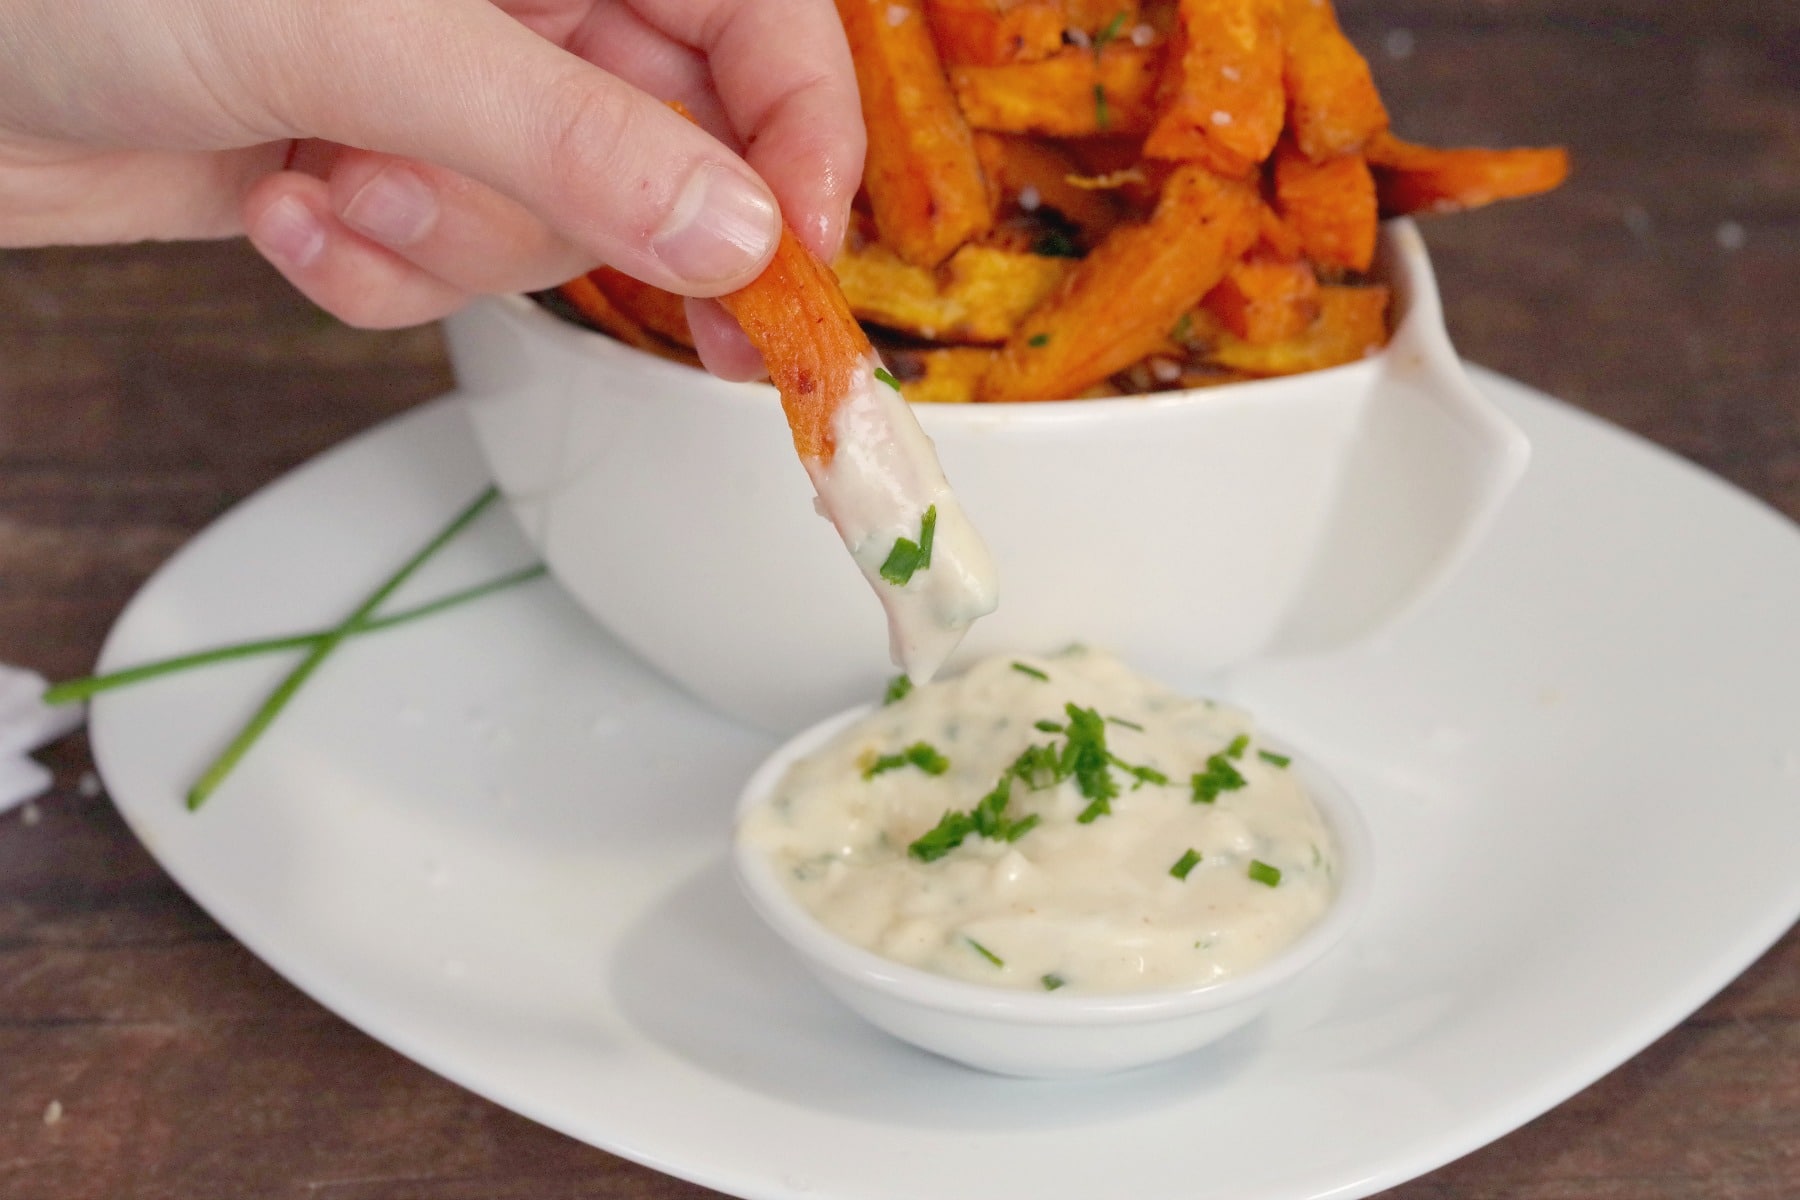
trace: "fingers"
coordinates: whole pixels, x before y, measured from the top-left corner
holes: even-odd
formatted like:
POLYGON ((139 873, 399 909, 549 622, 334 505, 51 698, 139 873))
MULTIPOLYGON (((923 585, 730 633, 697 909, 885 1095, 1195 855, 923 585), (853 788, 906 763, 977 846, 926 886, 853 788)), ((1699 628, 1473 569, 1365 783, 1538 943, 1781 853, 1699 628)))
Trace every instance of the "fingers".
POLYGON ((838 251, 862 170, 865 139, 852 62, 835 6, 825 0, 638 0, 646 18, 671 37, 695 47, 709 61, 717 93, 741 140, 748 146, 747 159, 772 186, 790 223, 815 252, 828 260, 838 251))
POLYGON ((327 183, 296 172, 282 172, 265 177, 251 188, 244 201, 245 224, 253 244, 303 295, 351 325, 369 328, 401 327, 433 320, 453 311, 468 299, 468 294, 346 228, 334 213, 327 183))
POLYGON ((686 305, 688 325, 703 366, 714 375, 733 381, 746 381, 764 378, 767 372, 760 354, 736 321, 716 300, 690 299, 686 305))
POLYGON ((729 149, 649 95, 539 37, 483 0, 403 0, 383 6, 381 20, 371 21, 361 0, 335 0, 295 9, 295 55, 313 69, 277 66, 269 85, 285 120, 306 133, 427 162, 511 196, 564 241, 639 278, 688 295, 718 295, 753 279, 774 251, 778 212, 766 184, 729 149), (329 74, 316 71, 322 60, 336 63, 329 74))

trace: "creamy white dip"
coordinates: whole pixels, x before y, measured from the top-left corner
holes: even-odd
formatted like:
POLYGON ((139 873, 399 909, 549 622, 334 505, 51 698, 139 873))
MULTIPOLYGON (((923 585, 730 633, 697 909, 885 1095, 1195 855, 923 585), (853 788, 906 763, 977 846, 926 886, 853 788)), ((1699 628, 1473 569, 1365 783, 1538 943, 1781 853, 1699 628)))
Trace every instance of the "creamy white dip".
POLYGON ((835 525, 860 570, 878 595, 888 618, 891 657, 913 680, 928 681, 943 664, 973 622, 997 607, 997 589, 992 558, 947 484, 931 442, 897 389, 877 379, 878 360, 870 359, 857 374, 855 387, 840 400, 833 416, 834 451, 828 463, 806 460, 821 512, 835 525), (900 540, 920 547, 929 520, 929 560, 909 572, 904 583, 882 574, 900 540))
POLYGON ((764 802, 745 814, 737 836, 768 858, 799 902, 839 937, 892 959, 953 977, 1018 989, 1118 991, 1199 984, 1245 972, 1292 942, 1323 915, 1335 894, 1336 843, 1284 756, 1263 743, 1243 712, 1173 693, 1099 651, 1075 649, 1052 657, 991 658, 958 678, 923 686, 872 712, 792 767, 764 802), (1004 808, 988 801, 988 835, 966 830, 1001 779, 1007 779, 1004 808))

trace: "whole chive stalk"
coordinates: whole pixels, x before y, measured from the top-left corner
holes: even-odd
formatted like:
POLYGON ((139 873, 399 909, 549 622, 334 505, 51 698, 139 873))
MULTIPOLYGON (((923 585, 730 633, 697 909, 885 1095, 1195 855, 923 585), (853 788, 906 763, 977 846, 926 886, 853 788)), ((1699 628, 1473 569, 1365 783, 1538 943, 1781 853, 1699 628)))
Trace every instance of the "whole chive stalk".
MULTIPOLYGON (((98 694, 188 670, 277 652, 311 649, 331 635, 331 630, 248 641, 153 661, 101 675, 82 677, 61 682, 47 689, 42 698, 45 704, 58 705, 80 702, 98 694)), ((521 569, 393 614, 366 621, 347 631, 349 636, 359 636, 388 629, 424 618, 544 576, 548 569, 541 565, 521 569)))
POLYGON ((337 646, 371 618, 374 612, 422 566, 499 498, 499 490, 491 485, 366 598, 340 625, 326 633, 269 695, 245 725, 210 764, 189 791, 185 802, 191 812, 201 807, 276 718, 311 675, 337 646))

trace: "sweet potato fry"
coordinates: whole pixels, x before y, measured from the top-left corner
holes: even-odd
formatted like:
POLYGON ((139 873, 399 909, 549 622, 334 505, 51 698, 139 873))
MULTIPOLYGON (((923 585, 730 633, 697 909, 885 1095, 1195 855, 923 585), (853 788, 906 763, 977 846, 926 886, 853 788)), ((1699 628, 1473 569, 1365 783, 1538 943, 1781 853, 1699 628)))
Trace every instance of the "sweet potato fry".
POLYGON ((1074 261, 979 244, 965 245, 935 272, 907 264, 878 243, 844 252, 833 265, 852 311, 859 319, 930 340, 958 343, 997 344, 1005 341, 1022 318, 1051 292, 1073 267, 1074 261))
POLYGON ((1195 306, 1257 237, 1262 204, 1251 185, 1224 179, 1197 165, 1183 164, 1170 177, 1155 211, 1146 223, 1119 227, 1079 265, 1060 290, 1023 321, 983 380, 978 395, 983 401, 1066 398, 1165 344, 1176 321, 1195 306))
POLYGON ((853 54, 869 144, 864 184, 882 240, 910 263, 935 267, 958 246, 991 227, 991 209, 987 186, 977 161, 969 129, 944 78, 943 68, 918 0, 836 0, 853 54))
POLYGON ((988 67, 962 66, 950 70, 951 87, 971 127, 1001 133, 1078 137, 1097 134, 1141 134, 1149 128, 1161 58, 1161 47, 1112 42, 1098 52, 1074 46, 1040 62, 988 67))
POLYGON ((1303 155, 1317 161, 1359 151, 1372 135, 1388 126, 1388 116, 1373 81, 1367 61, 1342 32, 1331 4, 1324 0, 1285 0, 1283 13, 1284 79, 1287 98, 1289 131, 1303 155))
POLYGON ((831 419, 838 402, 851 392, 873 351, 865 333, 856 322, 830 269, 808 250, 790 230, 784 229, 775 257, 761 275, 744 288, 719 298, 761 354, 780 396, 800 458, 829 465, 836 447, 831 419))
POLYGON ((1255 250, 1234 264, 1222 279, 1204 298, 1203 305, 1238 339, 1256 345, 1265 345, 1297 336, 1307 329, 1319 313, 1319 285, 1311 264, 1297 257, 1286 257, 1255 250))
POLYGON ((689 349, 695 345, 687 323, 684 298, 643 282, 610 267, 603 266, 590 273, 589 277, 621 311, 641 325, 668 340, 689 349))
POLYGON ((1561 147, 1504 149, 1460 148, 1436 148, 1409 143, 1384 132, 1370 139, 1366 154, 1375 171, 1382 216, 1458 211, 1478 207, 1499 200, 1535 195, 1556 188, 1566 177, 1569 167, 1568 152, 1561 147))
POLYGON ((1245 176, 1269 155, 1281 134, 1286 104, 1282 86, 1281 0, 1180 0, 1178 22, 1158 94, 1158 112, 1143 151, 1149 157, 1202 163, 1225 175, 1245 176))
POLYGON ((668 355, 672 348, 619 308, 599 287, 590 276, 583 275, 570 280, 558 287, 558 295, 594 327, 628 345, 655 353, 668 355))
POLYGON ((1252 376, 1277 376, 1317 370, 1360 360, 1379 349, 1387 340, 1386 316, 1390 297, 1386 286, 1361 286, 1321 285, 1318 291, 1319 314, 1307 328, 1290 338, 1259 345, 1238 338, 1227 330, 1218 331, 1204 360, 1213 365, 1252 376))
POLYGON ((1275 208, 1284 223, 1299 237, 1302 252, 1318 266, 1366 272, 1372 263, 1378 232, 1375 183, 1369 167, 1360 154, 1349 154, 1319 162, 1312 161, 1285 139, 1275 152, 1272 171, 1275 208))
POLYGON ((1111 190, 1077 187, 1069 179, 1082 173, 1075 162, 1050 142, 978 131, 974 142, 984 171, 1001 206, 1016 206, 1029 213, 1048 207, 1077 228, 1088 245, 1095 244, 1124 217, 1123 206, 1111 190))
POLYGON ((966 403, 975 400, 978 382, 999 352, 995 349, 984 347, 945 347, 929 349, 897 351, 891 356, 903 396, 912 403, 966 403))
POLYGON ((1062 50, 1064 18, 1061 8, 1048 0, 925 0, 925 10, 943 62, 948 66, 963 65, 989 66, 1039 61, 1062 50))

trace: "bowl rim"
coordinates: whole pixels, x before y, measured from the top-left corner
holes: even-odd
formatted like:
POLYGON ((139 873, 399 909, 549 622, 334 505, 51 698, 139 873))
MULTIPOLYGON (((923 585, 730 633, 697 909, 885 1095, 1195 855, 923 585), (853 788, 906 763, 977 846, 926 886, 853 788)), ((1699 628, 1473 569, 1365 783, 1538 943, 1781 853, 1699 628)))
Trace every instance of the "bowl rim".
POLYGON ((1257 741, 1291 758, 1290 765, 1330 829, 1338 847, 1337 890, 1325 914, 1284 949, 1244 973, 1204 984, 1121 992, 1041 992, 988 986, 937 974, 892 960, 853 944, 827 929, 789 893, 766 858, 737 835, 745 815, 769 794, 790 765, 878 706, 866 703, 828 717, 787 740, 762 761, 743 786, 734 809, 732 863, 741 890, 764 921, 810 965, 838 979, 922 1009, 1034 1025, 1084 1026, 1149 1023, 1210 1013, 1256 1001, 1312 965, 1345 939, 1368 905, 1373 889, 1374 850, 1369 828, 1350 792, 1288 739, 1257 725, 1257 741))
MULTIPOLYGON (((1009 401, 1001 403, 917 403, 910 406, 924 426, 948 429, 989 427, 997 421, 1053 424, 1187 408, 1202 402, 1217 408, 1240 403, 1264 406, 1279 392, 1312 391, 1315 387, 1345 384, 1359 375, 1375 376, 1402 345, 1420 343, 1449 345, 1433 270, 1425 243, 1412 218, 1394 218, 1381 223, 1372 278, 1392 288, 1394 315, 1387 342, 1361 360, 1292 375, 1257 378, 1204 387, 1099 398, 1009 401)), ((776 398, 775 389, 765 381, 738 382, 722 380, 700 368, 649 353, 559 316, 525 294, 479 296, 470 307, 488 309, 529 335, 545 337, 576 357, 608 365, 628 364, 649 377, 684 389, 697 401, 766 404, 776 398)))

